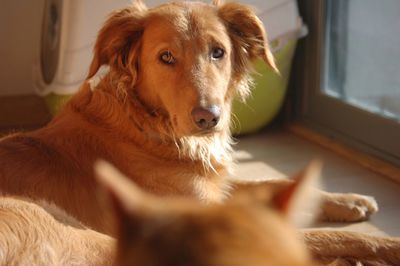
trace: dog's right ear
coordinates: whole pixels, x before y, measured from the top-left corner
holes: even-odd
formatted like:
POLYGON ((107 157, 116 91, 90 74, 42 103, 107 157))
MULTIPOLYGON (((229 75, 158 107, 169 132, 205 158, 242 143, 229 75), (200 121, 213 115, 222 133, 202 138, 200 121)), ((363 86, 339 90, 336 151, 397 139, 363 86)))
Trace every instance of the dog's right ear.
POLYGON ((112 13, 103 26, 98 35, 94 49, 94 56, 91 63, 87 79, 93 77, 102 65, 109 65, 111 69, 129 69, 137 66, 131 65, 133 61, 129 54, 138 45, 143 29, 143 18, 147 9, 141 0, 136 0, 128 7, 112 13))
POLYGON ((269 47, 267 36, 263 24, 254 11, 249 6, 237 3, 231 2, 224 4, 222 0, 213 0, 213 4, 218 7, 218 13, 226 25, 233 43, 235 52, 234 56, 239 72, 247 69, 248 60, 253 60, 257 58, 263 59, 275 72, 280 73, 275 63, 274 57, 269 47))

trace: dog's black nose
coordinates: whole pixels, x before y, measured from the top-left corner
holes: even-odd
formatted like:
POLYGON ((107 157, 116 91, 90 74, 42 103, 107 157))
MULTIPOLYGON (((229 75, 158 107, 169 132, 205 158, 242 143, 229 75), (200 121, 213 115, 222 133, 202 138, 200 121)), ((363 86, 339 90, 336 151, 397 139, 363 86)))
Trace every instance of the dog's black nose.
POLYGON ((220 108, 216 105, 212 105, 210 106, 205 108, 201 107, 194 108, 192 111, 192 117, 194 121, 199 128, 204 130, 213 128, 214 127, 218 124, 220 117, 221 113, 220 108))

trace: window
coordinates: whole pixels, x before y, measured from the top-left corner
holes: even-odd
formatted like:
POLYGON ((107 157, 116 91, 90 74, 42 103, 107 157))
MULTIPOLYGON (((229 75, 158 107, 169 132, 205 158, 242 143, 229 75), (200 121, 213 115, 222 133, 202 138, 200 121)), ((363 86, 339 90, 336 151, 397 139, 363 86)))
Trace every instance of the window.
POLYGON ((347 103, 396 121, 400 122, 400 0, 387 0, 383 1, 373 0, 328 0, 326 8, 325 49, 325 76, 322 88, 324 93, 331 96, 342 100, 347 103))
POLYGON ((294 71, 300 72, 295 75, 295 89, 303 91, 301 107, 303 120, 312 127, 362 150, 380 157, 400 166, 400 11, 400 0, 334 0, 316 1, 308 0, 299 2, 303 17, 310 29, 310 35, 300 47, 298 59, 294 71))

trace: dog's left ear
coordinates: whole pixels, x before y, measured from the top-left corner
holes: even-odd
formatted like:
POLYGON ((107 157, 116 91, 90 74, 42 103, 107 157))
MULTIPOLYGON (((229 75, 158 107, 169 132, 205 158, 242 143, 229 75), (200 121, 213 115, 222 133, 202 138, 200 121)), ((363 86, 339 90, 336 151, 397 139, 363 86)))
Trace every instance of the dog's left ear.
POLYGON ((109 65, 111 69, 123 70, 136 67, 132 65, 134 53, 132 51, 138 47, 139 40, 143 30, 142 20, 147 9, 143 2, 141 0, 137 0, 132 2, 131 6, 114 12, 110 15, 107 21, 105 22, 98 35, 94 49, 94 55, 89 70, 87 79, 93 77, 102 65, 109 65))
POLYGON ((269 47, 266 33, 263 24, 250 7, 237 3, 229 3, 223 4, 218 0, 213 0, 213 4, 217 6, 219 15, 228 29, 232 41, 234 50, 234 63, 237 71, 248 71, 250 62, 257 58, 262 58, 275 72, 279 72, 275 62, 274 57, 269 47))

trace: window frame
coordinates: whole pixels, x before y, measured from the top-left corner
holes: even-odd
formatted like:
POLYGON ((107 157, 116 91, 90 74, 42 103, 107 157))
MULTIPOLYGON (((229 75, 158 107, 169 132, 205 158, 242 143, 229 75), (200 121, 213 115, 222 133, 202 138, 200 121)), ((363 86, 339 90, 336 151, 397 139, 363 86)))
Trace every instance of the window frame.
POLYGON ((292 81, 291 85, 292 89, 292 98, 295 105, 295 112, 294 116, 307 126, 341 142, 367 153, 378 157, 394 164, 400 167, 400 123, 384 118, 380 115, 369 112, 343 102, 327 95, 322 92, 325 64, 324 60, 325 44, 325 26, 326 4, 326 0, 301 0, 299 4, 300 13, 309 28, 309 35, 300 42, 298 48, 293 69, 292 81))

